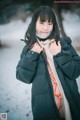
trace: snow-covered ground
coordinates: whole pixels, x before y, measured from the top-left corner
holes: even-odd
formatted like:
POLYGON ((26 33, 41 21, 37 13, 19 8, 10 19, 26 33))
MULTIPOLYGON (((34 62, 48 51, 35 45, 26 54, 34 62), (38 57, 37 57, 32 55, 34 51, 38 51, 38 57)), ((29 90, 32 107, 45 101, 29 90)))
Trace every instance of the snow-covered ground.
POLYGON ((8 116, 8 120, 32 120, 31 103, 31 85, 26 84, 21 82, 16 79, 16 66, 19 60, 19 59, 23 46, 26 44, 19 39, 24 38, 24 34, 31 19, 31 17, 29 17, 26 21, 25 23, 20 20, 16 21, 12 21, 11 23, 4 25, 0 25, 0 37, 3 41, 2 40, 2 44, 6 46, 4 49, 0 49, 0 82, 0 113, 4 113, 7 112, 8 116))
MULTIPOLYGON (((0 25, 0 39, 2 40, 2 44, 6 44, 6 47, 4 48, 0 48, 0 84, 0 113, 4 113, 7 112, 8 116, 8 120, 32 120, 31 103, 31 84, 28 84, 30 85, 21 82, 16 79, 16 66, 19 60, 20 54, 22 50, 22 49, 25 44, 25 43, 19 40, 22 38, 24 38, 24 35, 30 21, 31 21, 31 17, 28 17, 26 20, 26 22, 23 22, 20 20, 13 21, 9 23, 4 25, 0 25)), ((64 14, 63 12, 64 19, 63 24, 66 32, 74 41, 76 37, 80 43, 79 37, 80 38, 79 30, 80 26, 80 17, 79 19, 77 15, 70 13, 68 13, 64 14)), ((77 79, 78 83, 79 89, 80 91, 80 78, 77 79)))

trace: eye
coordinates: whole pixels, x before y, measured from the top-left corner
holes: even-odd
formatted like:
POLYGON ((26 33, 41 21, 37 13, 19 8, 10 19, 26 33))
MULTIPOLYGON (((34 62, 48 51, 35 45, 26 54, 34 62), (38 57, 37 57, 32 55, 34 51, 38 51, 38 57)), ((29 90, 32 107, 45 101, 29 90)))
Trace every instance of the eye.
POLYGON ((42 20, 41 22, 40 20, 40 24, 43 24, 42 20))
POLYGON ((53 23, 52 22, 48 22, 48 25, 53 25, 53 23))

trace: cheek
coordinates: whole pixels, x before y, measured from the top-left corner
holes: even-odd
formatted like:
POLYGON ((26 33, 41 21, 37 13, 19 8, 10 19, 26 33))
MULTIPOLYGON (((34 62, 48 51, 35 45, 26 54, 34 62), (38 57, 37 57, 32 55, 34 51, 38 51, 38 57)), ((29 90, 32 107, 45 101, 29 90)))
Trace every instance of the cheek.
POLYGON ((53 26, 51 26, 51 32, 53 30, 53 26))
POLYGON ((39 28, 37 23, 36 26, 36 32, 38 32, 39 28))
POLYGON ((53 30, 53 26, 52 25, 49 29, 51 32, 53 30))
POLYGON ((41 28, 40 24, 36 24, 36 32, 38 32, 39 33, 41 29, 41 28))

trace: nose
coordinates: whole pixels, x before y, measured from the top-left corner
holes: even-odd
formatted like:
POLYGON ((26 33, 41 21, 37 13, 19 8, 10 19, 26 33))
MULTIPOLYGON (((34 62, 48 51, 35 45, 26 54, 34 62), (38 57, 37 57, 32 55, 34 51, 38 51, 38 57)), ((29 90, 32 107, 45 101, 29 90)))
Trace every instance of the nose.
POLYGON ((47 31, 48 29, 48 25, 44 25, 44 30, 47 31))

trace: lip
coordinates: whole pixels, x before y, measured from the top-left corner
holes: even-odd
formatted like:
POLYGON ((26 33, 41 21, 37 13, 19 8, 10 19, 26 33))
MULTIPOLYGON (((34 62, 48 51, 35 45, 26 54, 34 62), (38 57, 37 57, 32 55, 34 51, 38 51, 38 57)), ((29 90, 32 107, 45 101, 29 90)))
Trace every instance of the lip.
POLYGON ((48 34, 48 32, 40 32, 43 34, 48 34))

